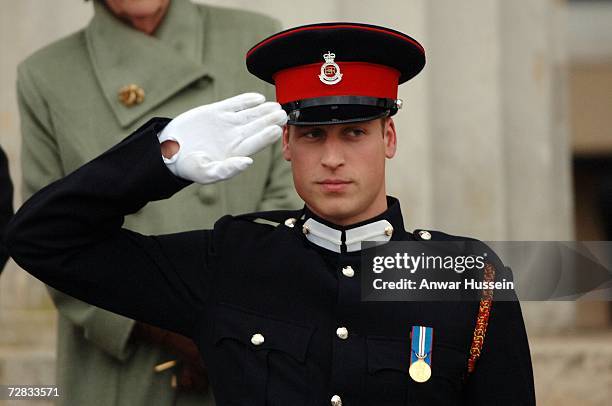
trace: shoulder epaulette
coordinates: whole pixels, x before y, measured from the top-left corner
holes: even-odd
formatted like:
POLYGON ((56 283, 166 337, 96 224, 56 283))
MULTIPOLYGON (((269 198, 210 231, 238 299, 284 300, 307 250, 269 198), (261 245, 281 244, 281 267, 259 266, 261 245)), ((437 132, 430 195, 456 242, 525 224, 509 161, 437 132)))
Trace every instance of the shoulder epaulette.
POLYGON ((477 241, 479 240, 469 237, 448 234, 440 231, 420 229, 415 229, 413 233, 415 238, 418 240, 429 241, 427 240, 438 241, 477 241))
POLYGON ((289 220, 293 220, 293 222, 302 215, 302 210, 278 210, 276 211, 266 211, 251 213, 244 214, 234 217, 237 219, 275 227, 279 226, 281 224, 285 224, 289 220))

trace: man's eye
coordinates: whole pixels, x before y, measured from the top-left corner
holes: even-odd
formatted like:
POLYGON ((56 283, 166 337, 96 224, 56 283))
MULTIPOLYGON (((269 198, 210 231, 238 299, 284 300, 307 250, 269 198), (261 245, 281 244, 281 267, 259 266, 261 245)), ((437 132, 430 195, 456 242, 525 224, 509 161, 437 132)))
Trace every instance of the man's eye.
POLYGON ((365 134, 365 132, 363 129, 359 128, 353 128, 347 131, 347 135, 351 136, 352 137, 356 137, 361 136, 365 134))
POLYGON ((323 133, 320 131, 309 131, 301 134, 302 137, 310 139, 314 139, 319 138, 321 137, 323 133))

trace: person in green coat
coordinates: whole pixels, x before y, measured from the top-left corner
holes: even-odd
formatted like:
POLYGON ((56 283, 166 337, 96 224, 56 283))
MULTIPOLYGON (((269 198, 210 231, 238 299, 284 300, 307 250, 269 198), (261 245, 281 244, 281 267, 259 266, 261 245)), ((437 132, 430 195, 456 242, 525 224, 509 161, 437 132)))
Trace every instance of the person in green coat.
MULTIPOLYGON (((6 227, 13 214, 13 188, 9 173, 8 160, 2 148, 0 146, 0 240, 5 232, 6 227)), ((9 257, 6 248, 0 242, 0 275, 9 257)))
MULTIPOLYGON (((279 26, 275 20, 255 13, 194 4, 186 0, 133 2, 126 0, 93 1, 95 15, 87 27, 36 52, 19 65, 17 87, 22 129, 22 160, 25 198, 51 182, 64 176, 109 148, 154 116, 172 117, 187 109, 247 91, 258 92, 273 100, 273 89, 249 75, 243 63, 245 53, 253 43, 277 31, 279 26)), ((197 351, 189 339, 133 321, 92 306, 55 291, 50 292, 59 312, 57 379, 64 405, 212 405, 213 401, 204 389, 206 376, 197 351)), ((150 204, 126 219, 126 227, 148 235, 212 227, 214 220, 226 214, 299 207, 299 201, 293 189, 290 168, 281 158, 278 144, 259 152, 252 169, 229 181, 205 186, 192 185, 169 200, 150 204)))

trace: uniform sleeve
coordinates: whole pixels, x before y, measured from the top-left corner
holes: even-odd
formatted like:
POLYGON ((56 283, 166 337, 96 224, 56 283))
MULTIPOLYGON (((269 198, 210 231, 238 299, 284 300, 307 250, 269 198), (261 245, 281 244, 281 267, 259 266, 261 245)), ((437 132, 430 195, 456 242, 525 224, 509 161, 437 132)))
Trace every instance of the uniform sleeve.
MULTIPOLYGON (((153 119, 120 144, 66 177, 42 189, 23 205, 9 225, 6 237, 7 248, 17 263, 34 276, 58 290, 84 301, 116 313, 186 335, 191 336, 197 312, 207 296, 208 251, 212 240, 210 231, 200 231, 161 236, 146 236, 121 228, 125 215, 134 213, 150 201, 168 198, 188 184, 171 174, 162 161, 157 134, 168 123, 167 119, 153 119)), ((99 323, 93 316, 90 320, 99 323)))
MULTIPOLYGON (((302 207, 303 203, 295 191, 290 164, 283 159, 282 152, 282 145, 280 140, 271 146, 272 152, 272 157, 269 169, 267 182, 261 202, 258 206, 257 211, 281 210, 284 209, 298 209, 302 207)), ((274 100, 276 99, 274 86, 270 85, 266 85, 264 94, 267 100, 274 100)), ((270 35, 281 30, 281 25, 278 20, 266 18, 270 21, 270 35)))
MULTIPOLYGON (((476 364, 474 372, 467 378, 466 397, 465 404, 486 406, 503 405, 530 406, 535 405, 535 395, 532 366, 528 340, 519 302, 515 295, 512 291, 504 300, 493 300, 490 312, 489 322, 480 357, 476 364)), ((496 280, 506 279, 511 281, 512 277, 509 268, 505 268, 500 261, 496 267, 497 271, 496 280)))
MULTIPOLYGON (((22 197, 24 201, 45 186, 65 175, 59 149, 56 140, 56 135, 47 105, 26 65, 22 64, 18 69, 17 92, 21 126, 22 143, 21 160, 23 181, 22 186, 22 197)), ((123 360, 127 358, 131 352, 128 344, 134 323, 131 319, 88 304, 54 289, 47 289, 58 311, 74 324, 82 328, 85 337, 108 354, 116 359, 123 360)))
MULTIPOLYGON (((4 152, 0 147, 0 239, 4 235, 7 224, 13 214, 13 207, 12 203, 13 197, 13 189, 9 174, 8 165, 8 161, 4 152)), ((8 253, 3 244, 0 244, 0 274, 8 259, 8 253)))

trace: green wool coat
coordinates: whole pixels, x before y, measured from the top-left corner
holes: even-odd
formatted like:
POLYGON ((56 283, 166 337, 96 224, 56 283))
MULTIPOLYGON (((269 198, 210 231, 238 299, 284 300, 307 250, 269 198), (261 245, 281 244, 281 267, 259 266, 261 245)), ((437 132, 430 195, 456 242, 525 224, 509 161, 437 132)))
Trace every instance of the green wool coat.
MULTIPOLYGON (((173 117, 188 109, 248 91, 261 92, 273 100, 273 88, 247 73, 244 60, 246 51, 255 43, 278 30, 278 23, 265 16, 247 12, 193 4, 185 0, 173 0, 164 21, 153 36, 148 36, 119 21, 101 4, 94 2, 95 15, 87 27, 38 51, 19 65, 17 86, 23 138, 22 155, 25 197, 72 171, 114 145, 151 117, 158 116, 173 117), (127 107, 118 98, 119 88, 133 83, 144 90, 143 103, 127 107)), ((146 344, 136 344, 129 340, 134 321, 86 304, 57 292, 50 292, 59 311, 58 381, 65 405, 208 405, 213 403, 206 397, 175 393, 170 384, 173 369, 158 374, 153 371, 154 365, 176 358, 170 354, 146 344)), ((302 204, 294 193, 289 165, 281 159, 279 144, 255 154, 253 167, 229 181, 206 186, 192 185, 168 200, 152 203, 126 219, 125 227, 144 233, 158 234, 211 227, 216 219, 225 214, 298 207, 302 204)))

